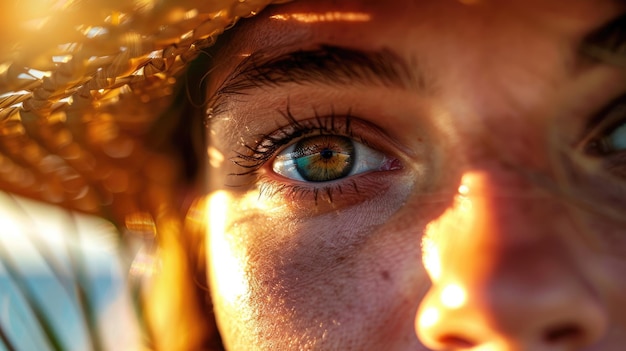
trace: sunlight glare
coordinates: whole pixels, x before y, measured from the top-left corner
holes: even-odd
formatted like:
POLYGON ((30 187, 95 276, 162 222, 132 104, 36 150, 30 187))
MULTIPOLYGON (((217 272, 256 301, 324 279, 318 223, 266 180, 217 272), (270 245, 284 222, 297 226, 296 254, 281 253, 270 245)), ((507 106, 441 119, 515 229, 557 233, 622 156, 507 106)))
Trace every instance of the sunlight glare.
POLYGON ((467 196, 469 193, 469 186, 465 184, 461 184, 458 188, 458 191, 459 195, 463 196, 467 196))
POLYGON ((298 22, 307 23, 330 22, 369 22, 371 19, 371 15, 367 13, 357 12, 347 12, 333 11, 335 12, 315 13, 299 13, 277 14, 269 17, 271 19, 285 21, 293 20, 298 22))
POLYGON ((437 246, 430 236, 425 236, 422 241, 422 256, 423 264, 428 273, 433 281, 437 281, 441 275, 441 261, 437 246))
POLYGON ((212 146, 207 149, 207 153, 209 157, 209 161, 212 168, 217 168, 221 167, 225 159, 224 155, 216 148, 212 146))
POLYGON ((441 301, 443 305, 447 307, 452 309, 461 307, 466 301, 467 296, 466 292, 464 288, 457 284, 450 284, 445 286, 441 293, 441 301))
POLYGON ((227 192, 223 191, 217 191, 210 196, 207 214, 208 216, 210 244, 208 246, 208 256, 214 264, 211 265, 211 279, 217 283, 212 285, 216 290, 215 292, 228 303, 234 303, 235 300, 247 293, 247 287, 244 270, 237 258, 232 245, 226 238, 226 228, 229 198, 227 192), (216 262, 219 262, 219 270, 214 267, 216 262))
POLYGON ((425 328, 431 327, 437 323, 440 317, 439 312, 436 308, 432 307, 425 309, 420 315, 419 319, 419 323, 420 327, 425 328))

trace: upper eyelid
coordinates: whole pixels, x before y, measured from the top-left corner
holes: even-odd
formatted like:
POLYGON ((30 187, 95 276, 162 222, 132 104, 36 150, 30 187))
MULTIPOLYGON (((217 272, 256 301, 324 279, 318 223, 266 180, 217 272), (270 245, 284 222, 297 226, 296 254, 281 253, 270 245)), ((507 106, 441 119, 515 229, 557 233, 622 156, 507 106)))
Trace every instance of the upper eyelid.
POLYGON ((576 144, 576 148, 581 149, 587 146, 591 142, 598 139, 602 134, 610 131, 615 128, 623 122, 626 115, 626 96, 622 96, 609 103, 609 105, 601 110, 594 119, 594 121, 589 123, 583 135, 576 144), (614 111, 619 108, 621 111, 614 111))
POLYGON ((287 111, 278 111, 288 122, 275 130, 261 136, 260 140, 247 144, 242 142, 242 146, 251 154, 247 154, 242 152, 236 152, 237 156, 232 158, 231 161, 241 167, 249 170, 240 174, 249 174, 255 172, 271 159, 279 152, 294 141, 306 136, 306 133, 313 132, 316 130, 331 133, 343 133, 347 136, 352 137, 351 130, 351 121, 352 117, 349 113, 342 115, 336 115, 333 113, 328 116, 320 116, 316 114, 314 118, 300 120, 293 116, 288 106, 287 111), (341 118, 346 121, 343 124, 344 129, 337 129, 335 125, 335 118, 341 118))
POLYGON ((298 140, 309 136, 317 131, 321 131, 328 135, 343 135, 383 153, 395 156, 403 153, 395 147, 395 143, 377 126, 367 121, 353 115, 349 111, 345 113, 333 113, 326 115, 319 115, 303 119, 299 119, 293 116, 288 111, 283 113, 293 119, 286 124, 265 135, 257 141, 248 144, 242 143, 245 152, 236 152, 237 156, 230 159, 238 166, 250 170, 239 174, 250 174, 256 172, 269 162, 279 153, 290 145, 298 140), (272 138, 281 138, 279 144, 270 146, 259 152, 259 148, 266 142, 273 143, 272 138), (307 130, 304 134, 286 132, 284 130, 291 129, 307 130))

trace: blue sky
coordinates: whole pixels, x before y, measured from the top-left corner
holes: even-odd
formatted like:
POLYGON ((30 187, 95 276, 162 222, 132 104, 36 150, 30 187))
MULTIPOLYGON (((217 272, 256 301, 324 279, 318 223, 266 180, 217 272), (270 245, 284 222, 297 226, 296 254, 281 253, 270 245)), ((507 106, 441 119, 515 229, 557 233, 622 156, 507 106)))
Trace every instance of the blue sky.
MULTIPOLYGON (((138 350, 138 330, 126 284, 126 266, 119 251, 118 236, 113 226, 104 220, 81 215, 71 214, 64 210, 0 193, 0 326, 16 350, 51 350, 50 344, 28 300, 29 296, 39 306, 63 350, 92 350, 85 317, 79 301, 77 283, 83 288, 96 312, 98 335, 102 340, 103 350, 138 350)), ((9 350, 0 339, 0 351, 9 350)))

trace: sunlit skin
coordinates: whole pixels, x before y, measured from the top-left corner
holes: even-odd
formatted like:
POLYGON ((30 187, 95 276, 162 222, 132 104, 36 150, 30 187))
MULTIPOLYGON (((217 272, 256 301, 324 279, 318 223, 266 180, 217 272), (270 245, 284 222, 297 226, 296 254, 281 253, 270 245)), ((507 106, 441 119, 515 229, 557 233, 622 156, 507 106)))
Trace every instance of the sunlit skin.
POLYGON ((557 0, 459 1, 450 0, 346 1, 300 1, 272 8, 241 24, 225 37, 215 58, 215 69, 208 77, 210 156, 208 175, 210 182, 208 250, 209 282, 218 325, 227 350, 566 350, 622 351, 626 342, 626 228, 619 215, 626 205, 616 197, 626 182, 623 162, 608 169, 578 146, 590 133, 593 116, 626 91, 626 72, 583 56, 580 47, 583 38, 624 11, 616 1, 557 0), (386 156, 370 170, 327 182, 306 183, 276 174, 271 167, 277 154, 302 138, 296 136, 272 150, 260 161, 250 161, 266 135, 283 136, 292 132, 282 127, 300 123, 313 128, 314 133, 344 135, 386 156), (274 55, 315 50, 324 45, 397 57, 400 75, 386 79, 336 78, 288 79, 272 84, 257 83, 233 88, 239 64, 254 56, 260 65, 274 55))

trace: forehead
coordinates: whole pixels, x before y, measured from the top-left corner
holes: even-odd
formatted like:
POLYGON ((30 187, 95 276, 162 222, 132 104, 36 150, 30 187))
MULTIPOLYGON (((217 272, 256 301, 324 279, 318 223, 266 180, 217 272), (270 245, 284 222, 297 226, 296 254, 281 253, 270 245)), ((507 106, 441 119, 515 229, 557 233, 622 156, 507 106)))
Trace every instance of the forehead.
MULTIPOLYGON (((361 43, 363 34, 375 34, 368 29, 375 28, 380 35, 395 33, 398 29, 406 31, 407 26, 419 26, 423 31, 427 28, 427 33, 419 36, 424 37, 438 36, 457 28, 479 30, 485 33, 495 31, 491 25, 514 26, 522 24, 569 33, 573 35, 585 33, 602 23, 625 7, 625 4, 615 0, 404 0, 388 1, 356 0, 297 0, 287 4, 268 7, 261 15, 234 27, 246 40, 236 46, 248 48, 251 43, 259 46, 291 43, 317 36, 323 36, 326 31, 333 32, 332 39, 340 40, 345 36, 351 38, 349 42, 357 45, 361 43)), ((370 45, 381 44, 376 41, 370 45)))
POLYGON ((427 56, 433 46, 438 50, 444 45, 455 45, 461 42, 475 47, 498 41, 495 45, 501 47, 513 47, 520 44, 519 37, 525 33, 535 32, 536 36, 550 37, 579 38, 601 25, 624 9, 625 4, 614 0, 398 0, 389 2, 366 0, 297 0, 286 4, 268 7, 263 13, 251 19, 243 20, 222 39, 219 57, 226 57, 213 75, 213 81, 220 82, 246 56, 261 49, 272 48, 276 54, 296 50, 311 44, 324 43, 362 49, 392 48, 409 56, 414 55, 427 56), (457 43, 450 43, 449 38, 458 39, 457 43))
POLYGON ((224 37, 217 57, 219 62, 210 78, 209 94, 218 88, 241 62, 254 53, 262 51, 277 55, 321 44, 327 44, 361 50, 378 50, 389 49, 409 63, 419 65, 418 69, 435 78, 450 99, 459 102, 459 96, 475 105, 490 105, 495 113, 499 112, 494 103, 513 105, 517 102, 489 101, 494 95, 471 96, 467 93, 504 88, 504 98, 510 95, 523 100, 523 105, 532 105, 533 95, 541 96, 540 88, 550 89, 574 68, 577 52, 575 46, 589 33, 620 13, 623 6, 614 0, 400 0, 387 2, 363 0, 332 1, 328 0, 297 0, 287 4, 269 7, 257 17, 243 21, 224 37), (488 82, 486 87, 476 86, 477 82, 488 82), (525 93, 524 87, 534 87, 525 93))

